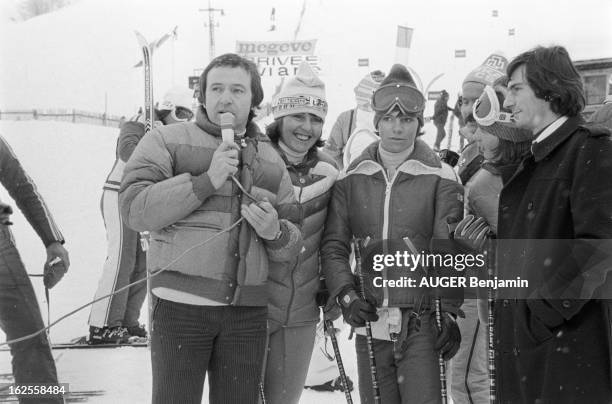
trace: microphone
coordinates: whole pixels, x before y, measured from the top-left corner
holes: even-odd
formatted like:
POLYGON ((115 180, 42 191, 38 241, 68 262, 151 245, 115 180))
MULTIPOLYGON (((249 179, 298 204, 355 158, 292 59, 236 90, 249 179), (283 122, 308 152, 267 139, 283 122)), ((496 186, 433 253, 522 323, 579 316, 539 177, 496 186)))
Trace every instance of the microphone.
POLYGON ((220 123, 222 138, 224 142, 231 144, 235 144, 234 139, 234 132, 233 127, 235 116, 229 112, 225 112, 220 115, 220 123))

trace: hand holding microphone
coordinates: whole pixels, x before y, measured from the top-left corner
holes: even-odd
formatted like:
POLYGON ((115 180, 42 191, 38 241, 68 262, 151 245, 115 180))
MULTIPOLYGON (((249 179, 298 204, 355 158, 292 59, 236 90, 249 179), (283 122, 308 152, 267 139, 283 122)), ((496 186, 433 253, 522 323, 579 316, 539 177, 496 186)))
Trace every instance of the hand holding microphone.
POLYGON ((234 115, 230 113, 223 113, 221 116, 221 129, 223 141, 213 154, 210 166, 207 172, 211 182, 215 189, 219 189, 228 178, 237 172, 239 163, 238 156, 238 147, 234 141, 234 132, 233 128, 234 115))

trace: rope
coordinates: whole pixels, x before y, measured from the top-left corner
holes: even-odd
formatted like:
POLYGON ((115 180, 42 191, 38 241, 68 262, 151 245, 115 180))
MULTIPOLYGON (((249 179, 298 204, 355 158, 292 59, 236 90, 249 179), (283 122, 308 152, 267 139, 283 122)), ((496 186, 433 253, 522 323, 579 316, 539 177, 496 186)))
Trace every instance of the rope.
MULTIPOLYGON (((0 347, 7 345, 16 343, 33 338, 46 331, 60 322, 87 307, 101 300, 105 299, 121 292, 139 283, 144 282, 164 271, 179 260, 186 254, 194 249, 202 246, 211 241, 222 234, 230 231, 244 220, 244 218, 240 218, 230 226, 228 228, 224 229, 200 243, 190 247, 169 263, 164 267, 157 271, 139 280, 129 284, 111 293, 96 299, 79 307, 56 320, 45 327, 35 332, 22 337, 0 343, 0 347)), ((36 277, 41 275, 32 275, 36 277)))

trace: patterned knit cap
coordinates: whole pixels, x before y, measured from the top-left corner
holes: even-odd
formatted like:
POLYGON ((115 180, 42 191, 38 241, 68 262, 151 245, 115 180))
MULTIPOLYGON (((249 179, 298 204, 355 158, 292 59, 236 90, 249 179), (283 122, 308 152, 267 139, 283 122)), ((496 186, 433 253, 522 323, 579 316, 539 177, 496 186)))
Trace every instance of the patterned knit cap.
POLYGON ((309 63, 302 62, 299 67, 296 75, 289 80, 273 102, 272 112, 275 120, 284 116, 289 115, 303 113, 309 113, 319 117, 324 120, 327 114, 328 106, 325 96, 325 85, 319 78, 309 63))

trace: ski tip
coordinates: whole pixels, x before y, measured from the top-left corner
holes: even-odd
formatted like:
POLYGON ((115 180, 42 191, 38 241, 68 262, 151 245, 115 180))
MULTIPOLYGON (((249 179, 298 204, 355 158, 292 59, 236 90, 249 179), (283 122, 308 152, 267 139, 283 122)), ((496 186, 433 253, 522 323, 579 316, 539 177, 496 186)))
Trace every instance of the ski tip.
POLYGON ((147 47, 149 46, 148 42, 144 36, 137 30, 134 31, 134 32, 137 38, 139 45, 143 47, 147 47))

